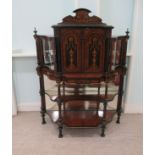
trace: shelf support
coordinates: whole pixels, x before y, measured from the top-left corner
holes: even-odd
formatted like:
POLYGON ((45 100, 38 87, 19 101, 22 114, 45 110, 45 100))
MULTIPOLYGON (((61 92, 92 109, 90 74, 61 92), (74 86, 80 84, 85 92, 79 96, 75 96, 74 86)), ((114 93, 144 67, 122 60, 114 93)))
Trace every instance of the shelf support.
POLYGON ((104 116, 103 114, 103 119, 101 127, 101 137, 105 137, 105 133, 106 123, 106 119, 107 105, 107 101, 105 101, 103 102, 104 106, 103 112, 104 116))
POLYGON ((63 127, 62 118, 61 110, 61 106, 62 104, 60 100, 58 100, 59 116, 58 123, 59 133, 58 137, 61 138, 63 137, 62 131, 63 127))
POLYGON ((119 124, 120 124, 120 119, 122 111, 122 103, 123 89, 123 85, 124 79, 123 75, 120 75, 120 84, 118 94, 117 107, 117 119, 116 123, 119 124))

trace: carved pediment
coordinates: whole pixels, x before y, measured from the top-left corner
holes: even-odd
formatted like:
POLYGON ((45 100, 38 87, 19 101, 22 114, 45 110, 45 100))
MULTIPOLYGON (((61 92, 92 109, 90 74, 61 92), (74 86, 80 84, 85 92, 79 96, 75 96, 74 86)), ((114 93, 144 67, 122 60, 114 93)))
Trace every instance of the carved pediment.
POLYGON ((99 23, 98 24, 102 23, 102 19, 96 16, 89 16, 89 14, 91 11, 87 9, 81 8, 82 9, 78 9, 73 11, 75 14, 75 16, 70 16, 72 15, 66 16, 67 17, 63 18, 63 22, 61 23, 74 24, 87 24, 87 23, 91 24, 95 24, 99 23))

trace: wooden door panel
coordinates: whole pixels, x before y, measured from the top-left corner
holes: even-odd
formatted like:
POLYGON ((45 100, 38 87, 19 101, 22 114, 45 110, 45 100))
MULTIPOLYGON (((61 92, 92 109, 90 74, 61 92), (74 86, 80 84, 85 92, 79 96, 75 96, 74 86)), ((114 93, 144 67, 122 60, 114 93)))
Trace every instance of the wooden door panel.
POLYGON ((81 70, 81 47, 80 42, 81 44, 80 37, 80 30, 74 29, 62 29, 61 32, 61 43, 62 47, 61 45, 62 64, 63 72, 80 72, 81 70))
POLYGON ((83 50, 84 56, 84 60, 83 64, 84 68, 83 70, 86 72, 100 72, 104 71, 104 67, 105 43, 105 33, 103 29, 86 29, 84 35, 84 52, 83 50))

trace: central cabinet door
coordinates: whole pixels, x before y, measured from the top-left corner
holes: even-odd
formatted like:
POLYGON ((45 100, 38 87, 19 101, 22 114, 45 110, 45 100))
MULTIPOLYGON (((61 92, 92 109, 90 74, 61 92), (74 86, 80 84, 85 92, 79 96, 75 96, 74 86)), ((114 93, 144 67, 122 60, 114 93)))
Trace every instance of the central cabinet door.
POLYGON ((81 65, 82 67, 82 63, 81 58, 82 60, 81 51, 81 39, 80 41, 81 31, 79 29, 63 28, 65 29, 61 29, 61 54, 62 64, 62 68, 64 73, 66 72, 70 73, 75 72, 82 72, 81 65))
POLYGON ((92 28, 83 28, 79 29, 73 28, 64 28, 62 29, 61 30, 61 55, 62 65, 62 69, 64 73, 71 73, 75 72, 80 73, 99 73, 104 72, 104 68, 105 48, 105 33, 104 29, 92 28))
POLYGON ((83 67, 84 72, 104 72, 104 66, 105 48, 105 33, 104 29, 86 28, 84 31, 84 41, 83 56, 84 54, 83 63, 83 67))

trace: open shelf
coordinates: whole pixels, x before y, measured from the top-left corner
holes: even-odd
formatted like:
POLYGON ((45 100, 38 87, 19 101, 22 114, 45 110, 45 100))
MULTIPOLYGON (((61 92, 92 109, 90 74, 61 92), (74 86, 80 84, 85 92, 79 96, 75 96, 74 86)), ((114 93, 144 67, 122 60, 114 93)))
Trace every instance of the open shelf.
MULTIPOLYGON (((62 102, 61 111, 62 124, 63 124, 69 127, 96 127, 100 125, 103 121, 103 118, 104 114, 103 109, 105 101, 109 102, 113 101, 118 91, 118 87, 110 83, 108 83, 108 91, 107 96, 103 95, 105 94, 105 83, 98 83, 84 84, 66 83, 65 88, 64 87, 63 83, 61 83, 61 92, 62 92, 60 97, 62 102), (98 86, 100 86, 100 94, 98 94, 98 86)), ((59 115, 59 113, 57 101, 57 94, 54 93, 56 92, 53 87, 53 89, 46 90, 45 92, 49 97, 52 101, 56 102, 55 107, 47 111, 50 117, 53 122, 58 123, 59 115)), ((106 118, 106 123, 108 123, 113 120, 112 119, 114 115, 116 112, 116 107, 114 108, 107 109, 106 118)))
MULTIPOLYGON (((103 112, 99 110, 97 114, 96 111, 62 111, 62 116, 63 124, 64 124, 69 127, 95 127, 101 124, 102 118, 103 120, 102 114, 103 116, 103 112)), ((53 122, 57 123, 58 121, 59 112, 56 110, 57 111, 49 110, 48 109, 47 113, 50 117, 52 121, 53 122)), ((112 121, 113 118, 116 112, 115 110, 107 110, 106 120, 106 124, 112 121)))
MULTIPOLYGON (((64 124, 70 127, 96 127, 102 123, 103 119, 104 118, 99 115, 99 112, 102 112, 103 111, 98 111, 98 112, 94 111, 77 111, 79 112, 75 111, 63 111, 62 114, 62 119, 64 124)), ((106 119, 106 123, 107 123, 111 121, 112 121, 113 115, 114 117, 115 111, 113 110, 114 111, 110 110, 112 111, 107 111, 106 119)), ((102 116, 103 114, 103 113, 101 114, 102 116)))
MULTIPOLYGON (((65 103, 65 107, 62 107, 61 113, 63 124, 64 124, 69 127, 96 127, 102 123, 103 119, 103 109, 101 108, 100 107, 97 111, 97 105, 95 102, 89 101, 91 102, 77 101, 72 101, 65 103)), ((58 121, 59 116, 59 112, 57 108, 53 108, 55 109, 49 109, 47 112, 47 113, 50 117, 52 121, 53 122, 57 123, 58 121)), ((106 122, 106 123, 110 123, 108 122, 112 121, 113 117, 116 112, 116 110, 114 109, 109 109, 108 111, 107 109, 106 122)))

